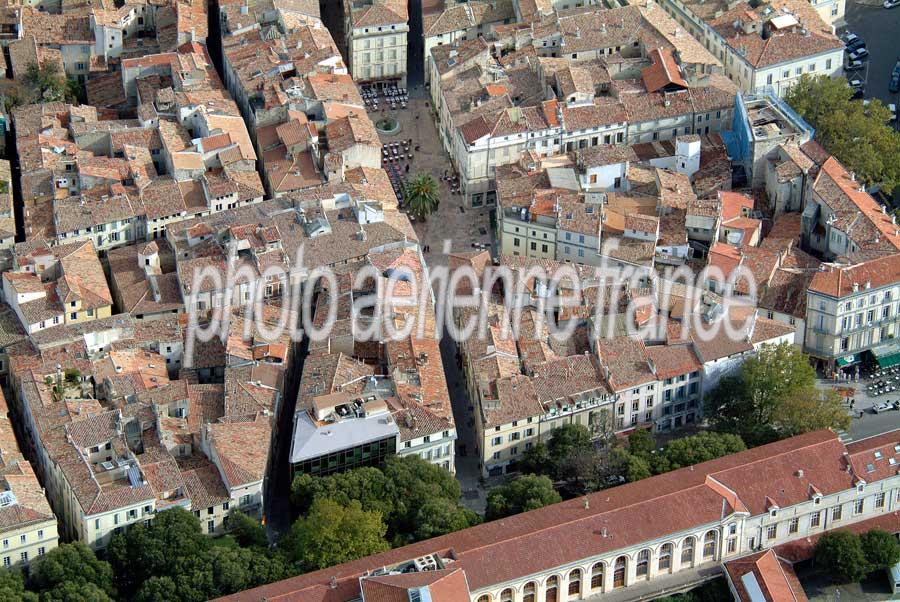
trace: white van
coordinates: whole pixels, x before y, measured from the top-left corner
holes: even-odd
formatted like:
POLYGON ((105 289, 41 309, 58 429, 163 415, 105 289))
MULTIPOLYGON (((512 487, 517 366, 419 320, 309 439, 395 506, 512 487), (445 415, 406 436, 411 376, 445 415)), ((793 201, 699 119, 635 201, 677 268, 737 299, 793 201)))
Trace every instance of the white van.
POLYGON ((899 562, 888 569, 888 575, 890 579, 892 589, 892 593, 896 594, 900 592, 900 562, 899 562))

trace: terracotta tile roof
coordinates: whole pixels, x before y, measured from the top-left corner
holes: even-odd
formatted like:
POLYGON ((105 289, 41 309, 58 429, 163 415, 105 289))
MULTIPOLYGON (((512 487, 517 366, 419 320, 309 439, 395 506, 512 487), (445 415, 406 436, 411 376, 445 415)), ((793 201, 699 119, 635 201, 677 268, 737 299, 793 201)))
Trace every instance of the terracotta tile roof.
POLYGON ((900 228, 877 201, 863 189, 860 183, 855 181, 848 171, 833 157, 829 157, 823 164, 813 184, 813 189, 816 194, 835 214, 835 219, 832 223, 832 227, 844 232, 863 250, 900 251, 900 228))
POLYGON ((366 577, 360 580, 360 588, 366 602, 409 602, 413 597, 411 593, 414 590, 428 590, 431 600, 443 602, 469 602, 470 598, 464 571, 456 568, 451 568, 436 571, 366 577))
POLYGON ((366 116, 358 116, 351 114, 343 118, 328 123, 325 127, 329 150, 333 152, 342 152, 350 149, 357 144, 380 147, 381 143, 376 130, 370 119, 366 116))
POLYGON ((823 266, 824 269, 816 272, 809 286, 809 290, 815 292, 839 298, 854 293, 854 286, 859 290, 865 290, 867 283, 876 288, 900 282, 900 253, 867 261, 851 266, 823 266))
POLYGON ((725 563, 725 569, 730 583, 737 594, 738 602, 751 602, 759 599, 749 593, 743 580, 749 579, 758 586, 766 602, 808 602, 807 597, 790 563, 779 558, 773 548, 765 551, 725 563))
POLYGON ((208 426, 210 445, 214 448, 218 467, 226 486, 233 489, 262 480, 266 470, 271 429, 269 418, 262 416, 251 422, 212 423, 208 426))
POLYGON ((681 345, 671 345, 651 346, 646 348, 648 357, 652 360, 652 364, 657 377, 662 380, 691 373, 702 369, 702 363, 696 355, 691 345, 685 344, 681 345))
POLYGON ((230 596, 230 600, 288 599, 292 596, 311 602, 352 598, 359 595, 359 578, 365 571, 433 553, 444 555, 453 549, 454 567, 464 569, 471 592, 654 540, 677 531, 693 529, 721 520, 724 499, 726 516, 736 510, 727 499, 738 501, 755 516, 764 512, 767 495, 783 508, 809 500, 810 483, 827 495, 853 488, 854 477, 846 472, 842 456, 845 448, 833 431, 818 431, 589 495, 587 501, 575 499, 446 535, 230 596), (709 476, 734 493, 723 496, 721 486, 711 486, 709 476), (608 536, 604 538, 595 535, 605 529, 608 536), (332 577, 338 589, 328 587, 332 577), (803 468, 803 477, 796 476, 799 468, 803 468), (340 591, 343 598, 333 598, 340 591))
POLYGON ((642 69, 641 74, 646 90, 651 93, 656 92, 663 88, 672 89, 687 88, 688 84, 683 78, 671 50, 658 48, 650 51, 649 56, 652 65, 642 69))

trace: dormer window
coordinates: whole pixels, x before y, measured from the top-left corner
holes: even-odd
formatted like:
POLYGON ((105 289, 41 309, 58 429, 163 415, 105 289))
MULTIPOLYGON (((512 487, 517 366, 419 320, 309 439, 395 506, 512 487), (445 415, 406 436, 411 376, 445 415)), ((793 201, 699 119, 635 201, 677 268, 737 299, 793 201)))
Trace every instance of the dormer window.
POLYGON ((859 492, 863 492, 864 490, 864 483, 861 483, 857 485, 857 491, 859 492))
POLYGON ((777 517, 777 509, 774 509, 770 511, 770 516, 774 518, 777 517))

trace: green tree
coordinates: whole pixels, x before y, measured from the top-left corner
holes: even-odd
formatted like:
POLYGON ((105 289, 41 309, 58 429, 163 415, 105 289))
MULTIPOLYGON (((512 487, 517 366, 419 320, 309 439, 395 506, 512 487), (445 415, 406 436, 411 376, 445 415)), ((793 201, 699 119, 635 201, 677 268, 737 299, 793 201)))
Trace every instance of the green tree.
POLYGON ((94 583, 84 582, 66 581, 56 586, 52 589, 44 592, 40 595, 40 602, 83 602, 87 601, 96 602, 113 602, 113 599, 103 590, 94 583))
POLYGON ((528 474, 534 474, 555 475, 555 469, 547 445, 543 442, 537 442, 529 449, 525 450, 522 459, 519 464, 521 471, 528 474))
POLYGON ((419 220, 424 220, 438 208, 440 200, 439 199, 438 184, 430 174, 420 174, 405 183, 405 199, 411 213, 419 220))
POLYGON ((816 544, 814 556, 816 565, 836 583, 843 583, 858 582, 870 572, 870 566, 866 558, 861 541, 860 536, 848 531, 832 531, 823 535, 816 544))
POLYGON ((703 462, 745 450, 746 446, 741 438, 737 435, 728 433, 708 432, 702 432, 698 434, 677 439, 668 444, 660 455, 662 461, 653 464, 656 474, 703 462))
POLYGON ((852 101, 853 92, 843 78, 803 75, 784 98, 798 113, 816 129, 816 140, 867 186, 879 184, 887 191, 891 191, 900 181, 900 136, 889 124, 889 112, 877 99, 864 107, 861 102, 852 101))
POLYGON ((231 512, 229 520, 230 532, 239 545, 243 547, 251 547, 266 548, 268 545, 268 540, 265 529, 262 525, 259 520, 253 518, 238 510, 231 512))
POLYGON ((113 537, 107 549, 107 557, 112 567, 118 589, 124 598, 133 595, 143 583, 153 576, 182 576, 185 583, 179 585, 180 591, 188 592, 189 575, 195 568, 192 564, 203 558, 210 545, 209 541, 201 532, 199 522, 193 514, 179 507, 157 514, 149 527, 140 523, 133 525, 124 533, 113 537))
POLYGON ((459 482, 446 470, 417 456, 408 456, 404 457, 392 456, 386 461, 383 471, 394 489, 396 496, 394 500, 395 512, 391 520, 392 538, 397 544, 408 543, 415 538, 414 534, 417 528, 416 519, 420 507, 431 499, 441 498, 458 503, 462 493, 459 482))
POLYGON ((168 602, 179 598, 178 587, 173 579, 167 576, 160 577, 152 577, 143 583, 134 598, 135 602, 168 602))
POLYGON ((281 546, 288 559, 298 564, 301 570, 316 570, 386 550, 390 547, 384 537, 387 530, 380 513, 363 510, 359 502, 353 499, 347 507, 332 500, 319 498, 312 503, 308 516, 299 518, 282 541, 281 546))
POLYGON ((655 448, 654 438, 648 429, 638 428, 633 431, 628 437, 627 448, 629 453, 636 456, 648 461, 655 448))
POLYGON ((25 590, 24 580, 21 571, 4 569, 0 573, 0 600, 4 600, 30 602, 37 602, 38 598, 37 594, 25 590))
POLYGON ((886 569, 900 562, 900 543, 895 536, 886 531, 877 529, 873 529, 865 533, 860 537, 862 546, 866 559, 872 570, 886 569))
POLYGON ((427 501, 419 507, 416 517, 417 528, 414 534, 418 541, 464 529, 481 523, 479 515, 456 502, 445 498, 436 498, 427 501))
POLYGON ((34 562, 32 566, 28 585, 30 589, 41 593, 42 597, 50 591, 53 599, 71 599, 72 592, 96 590, 103 593, 106 600, 115 595, 112 569, 109 563, 99 560, 91 549, 81 542, 61 544, 34 562))
POLYGON ((755 356, 745 361, 738 376, 724 378, 705 400, 706 414, 716 430, 740 435, 745 442, 756 445, 821 428, 843 429, 849 427, 849 416, 842 408, 839 398, 832 391, 825 392, 815 387, 815 372, 804 353, 792 344, 782 343, 778 345, 763 345, 755 356))
POLYGON ((592 450, 591 433, 585 426, 575 423, 567 423, 553 430, 547 444, 547 448, 552 464, 558 471, 567 458, 571 457, 577 450, 592 450))
POLYGON ((620 447, 610 450, 607 459, 607 471, 605 480, 607 485, 616 485, 623 479, 628 482, 634 482, 648 477, 652 474, 649 463, 645 458, 631 454, 627 450, 620 447))
POLYGON ((14 90, 13 104, 30 104, 57 101, 78 100, 73 94, 76 90, 70 84, 60 69, 58 64, 49 61, 42 64, 32 63, 28 65, 21 81, 21 85, 14 90))
POLYGON ((561 501, 561 497, 553 487, 553 482, 545 475, 527 474, 516 477, 502 485, 493 489, 488 494, 487 499, 486 520, 493 520, 546 506, 561 501))

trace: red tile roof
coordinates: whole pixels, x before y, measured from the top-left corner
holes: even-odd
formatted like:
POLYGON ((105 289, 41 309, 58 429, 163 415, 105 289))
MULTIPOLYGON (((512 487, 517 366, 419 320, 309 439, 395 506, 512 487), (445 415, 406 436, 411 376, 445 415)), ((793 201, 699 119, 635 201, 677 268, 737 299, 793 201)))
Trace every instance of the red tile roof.
POLYGON ((645 86, 648 92, 652 93, 668 86, 673 86, 679 88, 688 88, 687 82, 683 79, 671 49, 657 48, 648 53, 652 64, 641 71, 641 75, 645 86))
POLYGON ((836 297, 840 297, 852 294, 854 290, 854 285, 858 285, 859 290, 864 290, 867 284, 875 288, 888 285, 900 281, 900 253, 849 266, 841 267, 833 267, 823 266, 823 270, 816 273, 809 286, 808 290, 836 297))
MULTIPOLYGON (((809 500, 810 485, 829 495, 852 488, 856 477, 846 471, 845 448, 835 433, 824 429, 643 480, 503 519, 229 596, 230 601, 299 600, 306 602, 341 602, 360 596, 359 578, 368 571, 403 562, 428 554, 453 555, 455 568, 463 568, 471 592, 574 562, 633 546, 682 530, 695 529, 721 521, 724 501, 726 516, 736 511, 729 498, 756 515, 764 512, 767 496, 783 508, 809 500)), ((900 529, 897 513, 892 514, 892 530, 900 529)))
POLYGON ((757 599, 753 597, 748 593, 743 580, 746 575, 751 574, 767 602, 806 602, 808 599, 790 563, 778 558, 773 549, 765 551, 726 563, 725 567, 728 578, 737 594, 739 602, 750 602, 757 599))

